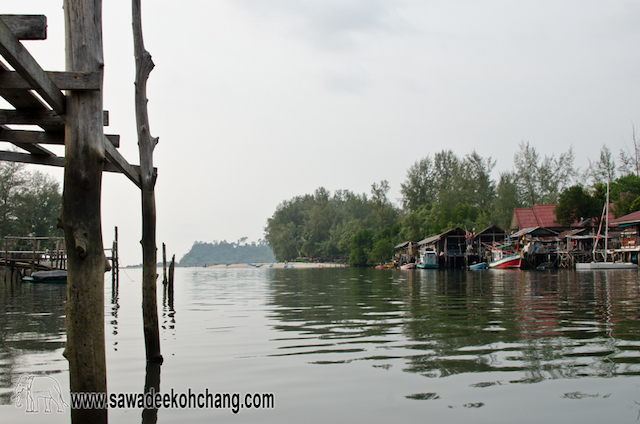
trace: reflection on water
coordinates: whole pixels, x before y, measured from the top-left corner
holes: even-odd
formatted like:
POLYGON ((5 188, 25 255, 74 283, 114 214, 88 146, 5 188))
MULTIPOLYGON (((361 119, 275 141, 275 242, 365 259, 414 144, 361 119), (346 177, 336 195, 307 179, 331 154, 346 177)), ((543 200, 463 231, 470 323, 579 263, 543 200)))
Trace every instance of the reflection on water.
MULTIPOLYGON (((408 422, 606 422, 635 422, 640 409, 640 294, 637 271, 599 271, 595 272, 490 270, 477 272, 420 270, 404 271, 365 269, 176 269, 176 297, 159 292, 162 355, 165 359, 160 385, 160 367, 149 369, 145 364, 141 309, 141 275, 130 269, 117 285, 105 278, 105 301, 108 385, 111 392, 133 393, 152 388, 181 391, 270 392, 276 397, 274 410, 242 410, 236 415, 229 411, 193 410, 109 410, 112 422, 258 422, 262 423, 352 421, 385 424, 400 417, 408 422)), ((12 384, 23 372, 65 375, 68 366, 63 357, 65 286, 13 283, 0 284, 0 303, 5 311, 0 320, 0 415, 8 412, 12 384)))
POLYGON ((67 362, 62 356, 66 339, 65 330, 65 311, 66 285, 21 283, 21 281, 7 281, 3 279, 0 283, 0 360, 0 404, 9 405, 11 392, 20 375, 24 373, 39 374, 57 373, 67 369, 67 362))
MULTIPOLYGON (((625 273, 526 272, 495 270, 480 272, 422 270, 408 273, 362 269, 354 269, 344 272, 328 270, 293 274, 278 269, 272 281, 271 318, 280 336, 274 340, 279 345, 274 355, 309 355, 313 364, 332 364, 368 361, 378 367, 391 368, 393 359, 403 358, 403 371, 436 379, 468 372, 484 377, 488 373, 507 372, 510 380, 498 382, 477 381, 473 387, 488 387, 496 384, 531 383, 557 378, 635 376, 640 375, 640 363, 638 275, 636 271, 625 273)), ((412 399, 433 399, 437 394, 409 394, 412 399)))

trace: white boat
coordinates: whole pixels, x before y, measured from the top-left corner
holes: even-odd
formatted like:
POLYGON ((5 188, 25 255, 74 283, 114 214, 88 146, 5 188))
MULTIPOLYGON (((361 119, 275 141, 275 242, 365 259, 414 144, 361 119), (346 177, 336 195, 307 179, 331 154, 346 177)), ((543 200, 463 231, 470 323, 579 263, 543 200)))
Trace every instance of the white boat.
POLYGON ((437 254, 435 250, 431 249, 428 249, 421 251, 419 262, 417 264, 417 268, 422 269, 438 269, 439 265, 437 261, 437 254))
POLYGON ((592 262, 588 263, 576 263, 576 270, 583 270, 620 269, 636 269, 639 267, 635 264, 630 262, 592 262))
MULTIPOLYGON (((608 269, 612 270, 619 269, 637 269, 638 265, 631 262, 607 262, 608 248, 608 238, 609 216, 609 183, 607 183, 607 194, 605 206, 603 212, 606 224, 605 227, 605 239, 604 262, 599 262, 593 261, 589 263, 577 263, 575 266, 576 270, 606 270, 608 269)), ((597 241, 600 234, 600 229, 599 229, 593 249, 594 259, 597 245, 597 241)))

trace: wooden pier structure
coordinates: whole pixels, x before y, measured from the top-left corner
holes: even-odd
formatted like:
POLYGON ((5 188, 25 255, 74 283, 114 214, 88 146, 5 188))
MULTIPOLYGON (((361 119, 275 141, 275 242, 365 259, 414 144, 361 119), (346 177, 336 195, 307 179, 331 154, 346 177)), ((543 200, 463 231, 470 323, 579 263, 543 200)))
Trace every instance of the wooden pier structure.
MULTIPOLYGON (((0 151, 0 160, 64 167, 62 214, 59 223, 64 232, 68 279, 66 312, 67 340, 64 356, 69 360, 70 392, 106 393, 106 365, 104 323, 104 272, 110 268, 103 246, 101 215, 101 187, 103 171, 122 173, 142 190, 143 262, 145 269, 155 269, 155 198, 153 193, 158 171, 153 167, 152 152, 158 140, 150 136, 146 110, 146 79, 153 66, 150 55, 143 49, 141 32, 140 1, 133 3, 134 35, 136 70, 136 113, 139 135, 140 166, 131 165, 118 151, 120 136, 104 134, 103 128, 108 125, 108 112, 103 109, 103 78, 105 66, 103 54, 102 0, 64 0, 66 70, 62 72, 45 71, 23 45, 22 40, 44 40, 47 36, 47 19, 41 15, 0 15, 0 69, 0 95, 13 109, 0 110, 0 140, 11 143, 23 151, 0 151), (58 156, 46 148, 48 144, 65 146, 64 157, 58 156), (13 125, 30 126, 30 130, 14 129, 13 125)), ((148 360, 160 360, 156 297, 148 295, 155 287, 155 275, 144 278, 143 309, 144 332, 148 360)), ((71 422, 107 423, 107 409, 72 409, 71 422)))
MULTIPOLYGON (((7 236, 0 243, 0 266, 10 270, 10 276, 17 270, 22 277, 35 271, 62 270, 67 270, 67 255, 64 237, 29 237, 7 236)), ((104 248, 105 256, 111 265, 112 279, 116 282, 119 278, 119 265, 117 235, 117 226, 114 240, 111 248, 104 248)))

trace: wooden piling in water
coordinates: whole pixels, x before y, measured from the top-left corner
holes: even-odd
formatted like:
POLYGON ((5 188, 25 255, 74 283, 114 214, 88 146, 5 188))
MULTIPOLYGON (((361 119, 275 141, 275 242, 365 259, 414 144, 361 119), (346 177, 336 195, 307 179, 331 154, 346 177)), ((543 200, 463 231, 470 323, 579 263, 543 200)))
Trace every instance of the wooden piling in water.
POLYGON ((168 288, 168 294, 169 304, 170 308, 173 308, 174 292, 174 280, 175 258, 175 253, 172 257, 172 260, 169 267, 168 288))
MULTIPOLYGON (((66 309, 67 341, 64 356, 69 360, 70 391, 74 393, 107 393, 104 321, 104 272, 108 263, 104 253, 101 226, 101 186, 103 165, 105 161, 103 127, 103 95, 101 90, 87 91, 72 91, 68 93, 66 101, 62 95, 62 101, 66 106, 65 139, 65 157, 62 224, 65 236, 68 260, 67 305, 66 309)), ((67 72, 95 72, 99 74, 101 86, 104 66, 102 39, 102 0, 65 0, 66 54, 67 72)), ((71 418, 73 423, 107 423, 107 409, 78 409, 71 409, 71 418)))
POLYGON ((147 361, 162 362, 163 358, 160 352, 160 343, 156 287, 157 277, 156 214, 155 189, 157 173, 153 165, 153 151, 158 142, 158 138, 151 137, 147 106, 146 88, 149 75, 154 66, 151 56, 144 46, 142 32, 142 24, 140 0, 132 0, 132 11, 134 50, 136 68, 135 89, 135 104, 140 160, 140 176, 142 200, 142 239, 143 261, 143 326, 147 361))
POLYGON ((166 255, 166 246, 164 242, 162 245, 163 267, 163 285, 167 286, 166 285, 168 281, 167 280, 167 274, 166 255))
POLYGON ((112 253, 111 257, 112 267, 112 285, 116 285, 119 284, 119 265, 118 242, 118 228, 116 225, 114 233, 115 233, 114 238, 115 236, 112 246, 112 253))

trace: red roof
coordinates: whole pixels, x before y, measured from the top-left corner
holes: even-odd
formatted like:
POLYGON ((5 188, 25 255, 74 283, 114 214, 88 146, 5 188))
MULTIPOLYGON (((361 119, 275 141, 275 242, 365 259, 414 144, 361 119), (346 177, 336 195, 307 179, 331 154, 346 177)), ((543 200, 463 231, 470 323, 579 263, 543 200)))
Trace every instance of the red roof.
POLYGON ((563 226, 556 221, 556 216, 554 212, 555 204, 551 204, 549 205, 535 205, 531 208, 518 208, 514 209, 514 213, 519 229, 535 227, 552 228, 563 226))
MULTIPOLYGON (((550 229, 557 228, 565 228, 560 222, 557 222, 557 218, 554 212, 555 204, 550 204, 546 205, 535 205, 531 208, 515 208, 514 211, 511 225, 511 229, 514 230, 514 224, 517 224, 517 230, 521 230, 526 228, 541 227, 550 229)), ((632 214, 613 220, 613 208, 610 204, 609 213, 609 220, 610 224, 616 224, 616 221, 620 222, 625 218, 625 222, 630 220, 632 214)), ((581 223, 575 222, 570 227, 582 226, 581 223)), ((635 219, 640 220, 640 214, 635 219)))
POLYGON ((616 219, 610 220, 611 225, 612 224, 629 223, 640 222, 640 211, 636 211, 616 219))

